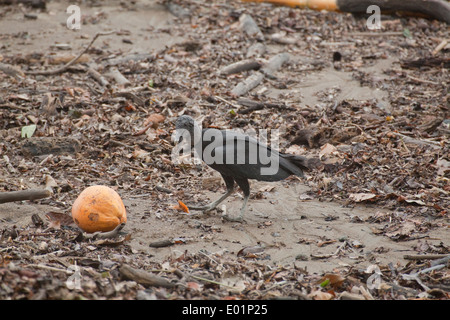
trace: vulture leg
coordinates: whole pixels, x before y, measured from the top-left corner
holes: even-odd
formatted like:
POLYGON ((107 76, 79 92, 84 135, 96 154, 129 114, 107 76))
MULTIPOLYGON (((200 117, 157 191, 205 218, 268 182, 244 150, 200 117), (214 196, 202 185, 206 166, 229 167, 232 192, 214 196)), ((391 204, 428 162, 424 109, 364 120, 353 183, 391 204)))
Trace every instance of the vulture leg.
POLYGON ((200 210, 206 212, 208 212, 214 209, 223 201, 233 193, 234 189, 234 181, 233 177, 227 176, 226 176, 222 174, 222 176, 226 184, 227 190, 227 192, 221 197, 215 201, 207 205, 201 206, 189 206, 189 209, 196 210, 200 210))
POLYGON ((238 217, 231 217, 227 215, 224 218, 229 221, 238 222, 242 222, 246 207, 250 194, 250 188, 248 180, 245 178, 234 178, 237 183, 242 190, 244 194, 243 206, 241 207, 240 214, 238 217))

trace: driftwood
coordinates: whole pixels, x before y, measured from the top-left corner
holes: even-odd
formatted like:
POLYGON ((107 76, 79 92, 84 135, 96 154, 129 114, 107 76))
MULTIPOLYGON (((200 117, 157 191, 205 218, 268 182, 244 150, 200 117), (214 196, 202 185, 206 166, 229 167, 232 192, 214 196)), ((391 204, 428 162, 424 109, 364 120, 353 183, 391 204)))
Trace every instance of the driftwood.
POLYGON ((116 68, 118 67, 112 67, 109 71, 107 75, 113 78, 118 85, 127 86, 131 84, 129 80, 116 68))
POLYGON ((258 62, 252 59, 246 59, 248 60, 243 60, 229 65, 222 68, 219 72, 219 74, 224 75, 228 75, 245 71, 252 70, 256 70, 260 68, 261 64, 258 62))
POLYGON ((253 74, 238 84, 232 89, 231 93, 235 96, 241 96, 245 94, 251 90, 259 85, 263 80, 265 76, 272 78, 274 78, 273 73, 282 67, 282 65, 289 60, 289 53, 281 53, 275 56, 274 56, 257 72, 253 74))
POLYGON ((336 11, 352 13, 361 13, 366 14, 367 8, 372 5, 377 5, 383 13, 399 12, 409 14, 418 14, 424 16, 433 18, 450 24, 450 3, 442 0, 380 0, 242 0, 248 2, 266 2, 280 5, 284 5, 299 8, 307 8, 315 10, 321 10, 336 11))
POLYGON ((21 147, 21 150, 24 156, 36 156, 52 154, 71 154, 78 153, 81 149, 81 143, 77 139, 68 137, 33 137, 25 140, 21 147))
POLYGON ((262 67, 260 71, 266 76, 270 78, 274 78, 273 73, 280 69, 283 64, 289 61, 290 57, 288 53, 281 53, 274 56, 262 67))
POLYGON ((241 29, 250 37, 254 38, 257 40, 262 41, 264 40, 264 36, 262 32, 254 20, 250 15, 246 14, 242 14, 239 19, 241 29))
POLYGON ((91 67, 90 67, 87 72, 89 76, 90 76, 95 80, 102 86, 105 87, 109 86, 109 81, 101 75, 98 71, 91 67))
POLYGON ((17 191, 7 192, 1 192, 0 195, 0 203, 13 202, 17 201, 30 200, 35 200, 49 197, 53 193, 49 190, 45 189, 32 189, 28 190, 17 191))
POLYGON ((240 96, 245 94, 249 91, 256 87, 263 81, 264 77, 263 73, 257 72, 256 72, 237 85, 232 89, 231 93, 236 96, 240 96))
POLYGON ((182 20, 190 18, 191 14, 189 10, 171 1, 167 1, 165 4, 166 7, 169 12, 173 15, 182 20))
POLYGON ((450 67, 450 58, 444 57, 430 57, 426 58, 422 58, 410 60, 405 60, 401 61, 401 67, 404 68, 412 69, 426 67, 441 67, 449 69, 450 67))
POLYGON ((44 0, 0 0, 0 5, 6 5, 19 4, 23 4, 25 5, 30 6, 33 8, 46 9, 46 1, 44 0))
POLYGON ((418 254, 414 255, 404 255, 403 258, 407 260, 431 260, 444 259, 446 260, 450 258, 450 255, 446 254, 418 254))
POLYGON ((154 248, 158 248, 171 246, 175 244, 175 243, 172 239, 168 239, 166 240, 162 240, 150 243, 149 246, 154 248))
POLYGON ((136 282, 146 287, 154 286, 159 287, 172 288, 176 286, 176 284, 168 281, 167 279, 157 276, 153 274, 140 269, 136 269, 124 264, 122 264, 119 269, 120 274, 125 278, 136 282))
POLYGON ((266 45, 260 42, 256 42, 248 48, 246 55, 247 58, 258 57, 262 56, 266 51, 267 50, 266 45))
POLYGON ((10 76, 16 78, 22 78, 26 75, 23 72, 19 67, 13 66, 6 64, 0 62, 0 71, 1 71, 10 76))

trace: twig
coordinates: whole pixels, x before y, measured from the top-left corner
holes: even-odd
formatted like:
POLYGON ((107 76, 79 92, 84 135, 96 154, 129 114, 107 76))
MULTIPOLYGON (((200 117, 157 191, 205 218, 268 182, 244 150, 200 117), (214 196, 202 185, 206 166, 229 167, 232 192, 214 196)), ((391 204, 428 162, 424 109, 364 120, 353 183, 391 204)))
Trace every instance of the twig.
POLYGON ((94 240, 105 239, 110 239, 114 238, 118 236, 120 231, 124 228, 125 224, 126 223, 121 223, 114 229, 110 231, 104 232, 96 232, 92 234, 83 234, 83 239, 87 240, 90 239, 94 240))
POLYGON ((26 74, 31 75, 53 75, 65 72, 68 68, 76 62, 83 54, 87 52, 87 51, 92 45, 99 36, 103 36, 112 34, 116 32, 117 31, 111 31, 107 32, 100 32, 96 34, 95 35, 91 41, 78 55, 63 66, 54 70, 35 71, 31 71, 25 72, 26 74))
POLYGON ((348 33, 348 36, 352 37, 357 36, 370 36, 368 37, 375 36, 403 36, 403 32, 351 32, 353 33, 348 33))
POLYGON ((155 286, 168 288, 172 288, 178 285, 177 284, 170 282, 166 279, 152 274, 144 270, 136 269, 124 264, 122 264, 119 269, 120 274, 125 278, 135 281, 140 284, 146 287, 151 286, 155 286))
POLYGON ((435 85, 439 85, 439 83, 433 81, 422 79, 420 79, 410 75, 406 75, 406 77, 416 82, 422 83, 426 83, 435 85))
POLYGON ((41 264, 29 264, 31 265, 27 265, 27 267, 37 268, 40 269, 52 271, 58 272, 62 272, 67 274, 71 274, 74 272, 67 269, 62 269, 45 265, 41 264))
POLYGON ((436 265, 419 271, 418 274, 422 274, 437 270, 439 270, 447 266, 444 264, 438 264, 440 265, 436 265))
POLYGON ((450 257, 448 254, 424 254, 422 255, 404 255, 403 258, 407 260, 423 260, 425 259, 432 260, 450 257))
POLYGON ((434 148, 441 148, 441 146, 438 142, 426 140, 421 140, 410 137, 396 132, 393 132, 391 133, 403 139, 405 143, 407 143, 419 145, 426 145, 430 146, 434 148))
POLYGON ((430 288, 425 285, 419 278, 417 273, 413 273, 415 274, 401 274, 402 278, 405 280, 415 281, 426 291, 430 290, 430 288))
POLYGON ((449 41, 448 39, 443 39, 445 40, 442 40, 440 44, 433 50, 432 55, 435 55, 440 51, 447 45, 449 41))
POLYGON ((237 109, 241 108, 239 106, 221 97, 216 95, 217 96, 213 96, 217 99, 225 103, 230 105, 235 108, 237 109))

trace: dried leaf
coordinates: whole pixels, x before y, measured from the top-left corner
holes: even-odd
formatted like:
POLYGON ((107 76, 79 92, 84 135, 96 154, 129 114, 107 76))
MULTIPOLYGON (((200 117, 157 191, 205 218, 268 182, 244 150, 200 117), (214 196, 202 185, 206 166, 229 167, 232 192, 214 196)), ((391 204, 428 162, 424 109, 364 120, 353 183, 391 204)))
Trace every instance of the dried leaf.
POLYGON ((327 273, 329 274, 325 274, 321 279, 316 282, 322 286, 322 284, 325 282, 330 285, 336 288, 337 287, 341 286, 342 284, 345 280, 345 278, 338 274, 331 274, 327 273))
POLYGON ((55 212, 51 211, 46 214, 46 218, 50 221, 49 226, 55 229, 60 229, 61 226, 75 226, 72 216, 65 213, 55 212))
POLYGON ((22 127, 21 132, 21 137, 24 138, 31 138, 33 135, 37 127, 35 124, 31 124, 33 125, 30 125, 22 127))
POLYGON ((160 114, 151 114, 145 120, 143 125, 146 126, 150 125, 155 129, 157 128, 159 124, 163 122, 165 119, 166 118, 162 115, 160 114))
POLYGON ((324 145, 320 148, 319 157, 322 161, 322 158, 325 156, 336 155, 340 152, 338 152, 336 147, 328 143, 324 145))
POLYGON ((351 193, 349 196, 350 200, 352 200, 356 202, 361 202, 366 201, 372 199, 376 197, 376 195, 372 193, 351 193))
POLYGON ((178 205, 173 206, 174 209, 185 212, 185 213, 189 213, 189 208, 180 200, 178 200, 178 205))
POLYGON ((237 254, 237 256, 246 256, 250 255, 254 256, 256 254, 262 254, 260 253, 264 252, 264 247, 263 247, 259 245, 255 245, 257 246, 246 247, 242 248, 237 254))
POLYGON ((437 159, 436 166, 438 170, 437 173, 438 176, 443 176, 447 173, 450 172, 450 161, 448 161, 444 159, 439 159, 438 161, 437 159))
POLYGON ((330 300, 334 298, 334 295, 330 293, 321 291, 320 290, 316 290, 307 295, 309 296, 308 297, 314 300, 330 300))

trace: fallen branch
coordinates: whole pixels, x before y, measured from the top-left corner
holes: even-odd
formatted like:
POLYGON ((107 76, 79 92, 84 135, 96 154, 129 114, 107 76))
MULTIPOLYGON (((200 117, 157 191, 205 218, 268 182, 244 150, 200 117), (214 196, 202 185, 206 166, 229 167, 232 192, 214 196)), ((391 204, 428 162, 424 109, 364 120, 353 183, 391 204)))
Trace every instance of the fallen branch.
POLYGON ((250 15, 246 14, 242 14, 239 19, 240 24, 241 28, 247 35, 260 41, 264 41, 264 36, 262 32, 254 20, 250 15))
POLYGON ((1 71, 10 76, 16 78, 23 78, 25 75, 22 70, 18 67, 13 66, 3 63, 0 62, 0 71, 1 71))
POLYGON ((450 255, 446 254, 424 254, 420 255, 404 255, 403 258, 407 260, 432 260, 444 258, 446 259, 450 258, 450 255))
POLYGON ((95 35, 91 41, 78 55, 63 66, 54 70, 35 71, 31 71, 25 72, 26 74, 31 75, 53 75, 65 72, 69 67, 79 60, 82 55, 88 50, 99 36, 103 36, 112 34, 116 32, 117 31, 112 31, 108 32, 100 32, 96 34, 95 35))
POLYGON ((8 192, 4 192, 0 193, 0 203, 13 202, 17 201, 30 200, 35 200, 49 197, 53 193, 49 190, 43 189, 44 190, 38 189, 32 189, 28 190, 16 191, 8 192))
POLYGON ((413 138, 410 137, 399 133, 393 132, 391 133, 399 137, 407 144, 423 145, 432 147, 433 148, 439 149, 442 147, 438 142, 425 140, 421 140, 413 138))
POLYGON ((288 53, 281 53, 272 57, 260 70, 260 71, 253 74, 238 84, 232 89, 231 93, 236 96, 240 96, 245 94, 251 90, 259 85, 263 80, 265 76, 270 78, 274 78, 273 73, 280 69, 282 65, 288 61, 290 57, 288 53))
POLYGON ((252 59, 246 59, 248 60, 243 60, 229 65, 222 68, 219 72, 219 74, 224 75, 228 75, 245 71, 258 69, 262 66, 261 65, 260 63, 252 59))
POLYGON ((44 0, 0 0, 0 5, 4 5, 21 4, 28 6, 31 6, 32 8, 45 9, 46 9, 46 1, 44 0))
POLYGON ((256 42, 248 48, 246 55, 247 58, 255 57, 259 57, 263 55, 266 51, 267 50, 266 45, 260 42, 256 42))
POLYGON ((150 243, 149 246, 154 248, 158 248, 171 246, 175 244, 175 243, 172 239, 168 239, 166 240, 162 240, 150 243))
POLYGON ((106 87, 109 85, 109 81, 105 78, 96 70, 91 67, 90 67, 87 72, 88 74, 89 75, 101 85, 101 86, 106 87))
POLYGON ((112 67, 109 72, 108 75, 112 77, 118 85, 127 86, 131 84, 129 80, 115 67, 112 67))
POLYGON ((122 264, 119 269, 120 274, 125 278, 131 280, 135 281, 145 287, 155 286, 158 287, 172 288, 178 285, 177 284, 169 282, 167 279, 157 276, 143 270, 133 268, 127 265, 122 264))
POLYGON ((405 60, 401 61, 401 67, 405 69, 419 69, 423 67, 434 67, 450 69, 450 58, 446 57, 425 57, 427 58, 422 58, 410 60, 405 60))
POLYGON ((261 68, 261 72, 266 76, 270 78, 274 78, 273 73, 280 69, 283 64, 289 61, 290 57, 288 53, 281 53, 274 56, 261 68))
POLYGON ((263 73, 258 72, 253 74, 237 85, 232 89, 231 93, 236 96, 240 96, 245 94, 251 90, 256 87, 263 81, 264 77, 263 73))

